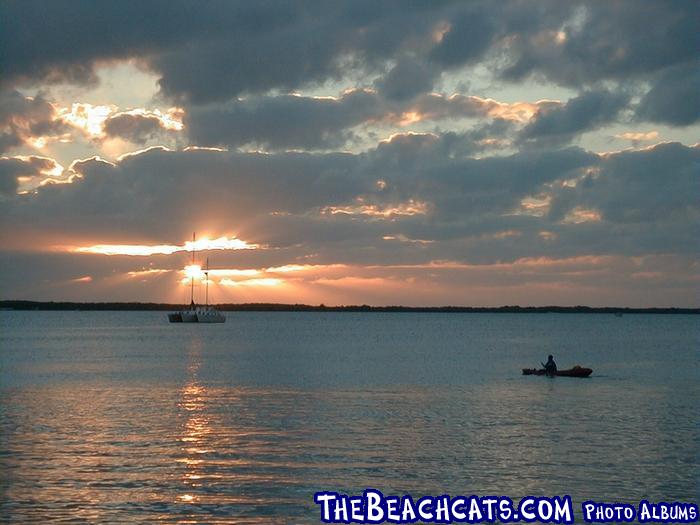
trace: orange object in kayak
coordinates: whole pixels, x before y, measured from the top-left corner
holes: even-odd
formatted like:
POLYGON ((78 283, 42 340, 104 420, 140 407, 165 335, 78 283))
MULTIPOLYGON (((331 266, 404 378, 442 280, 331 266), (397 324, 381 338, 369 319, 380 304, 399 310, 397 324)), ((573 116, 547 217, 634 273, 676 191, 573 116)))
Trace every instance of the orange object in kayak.
MULTIPOLYGON (((592 373, 592 369, 579 366, 572 367, 574 368, 563 370, 558 370, 554 375, 558 376, 569 377, 589 377, 592 373)), ((545 369, 522 369, 523 375, 547 375, 545 369)))

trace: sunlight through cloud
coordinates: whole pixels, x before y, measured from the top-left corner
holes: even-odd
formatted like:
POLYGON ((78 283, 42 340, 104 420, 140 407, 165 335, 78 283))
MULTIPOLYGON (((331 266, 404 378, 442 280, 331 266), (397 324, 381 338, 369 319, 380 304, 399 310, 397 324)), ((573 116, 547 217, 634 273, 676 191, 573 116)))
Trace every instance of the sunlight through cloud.
POLYGON ((217 250, 251 250, 261 248, 256 244, 250 244, 242 240, 235 237, 222 237, 211 240, 205 238, 199 239, 194 242, 189 241, 181 245, 131 245, 103 244, 81 247, 76 247, 68 250, 77 253, 112 255, 146 256, 157 255, 168 255, 179 252, 192 251, 193 247, 196 251, 217 250))

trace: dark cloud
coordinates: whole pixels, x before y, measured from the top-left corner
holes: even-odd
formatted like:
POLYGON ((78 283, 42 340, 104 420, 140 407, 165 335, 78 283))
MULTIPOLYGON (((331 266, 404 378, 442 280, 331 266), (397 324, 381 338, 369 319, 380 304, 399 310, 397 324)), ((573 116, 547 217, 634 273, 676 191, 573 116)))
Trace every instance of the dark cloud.
MULTIPOLYGON (((594 84, 602 80, 621 80, 639 78, 693 58, 700 44, 700 34, 697 30, 697 21, 700 16, 700 4, 692 0, 673 2, 644 0, 630 2, 560 3, 545 20, 560 19, 561 25, 540 23, 536 31, 515 33, 507 50, 513 62, 503 72, 504 79, 521 80, 532 74, 539 74, 559 84, 576 87, 594 84)), ((540 8, 553 8, 541 3, 540 8)), ((519 4, 524 9, 531 4, 519 4)))
POLYGON ((254 94, 276 89, 288 90, 345 76, 349 71, 383 69, 385 62, 395 57, 396 50, 409 41, 420 47, 443 9, 439 4, 423 2, 408 4, 396 1, 378 3, 365 0, 334 3, 313 1, 291 2, 208 2, 195 5, 186 1, 149 0, 140 4, 100 5, 87 1, 45 3, 31 0, 3 2, 0 31, 2 81, 6 83, 30 83, 35 81, 87 83, 96 81, 92 67, 98 62, 137 57, 162 76, 160 83, 164 94, 200 103, 226 100, 243 93, 254 94))
POLYGON ((161 76, 160 83, 163 94, 199 104, 227 100, 243 94, 260 94, 275 90, 287 91, 304 86, 385 70, 387 63, 397 64, 378 84, 390 98, 404 99, 431 88, 432 80, 442 71, 482 62, 500 71, 505 79, 518 80, 534 74, 567 86, 594 85, 603 80, 638 78, 693 59, 699 37, 695 23, 699 15, 697 2, 620 1, 607 3, 551 2, 368 2, 210 2, 194 5, 190 2, 151 0, 137 4, 100 5, 87 1, 67 2, 11 1, 2 2, 0 41, 3 82, 65 81, 84 82, 94 80, 93 65, 101 61, 137 58, 161 76))
POLYGON ((149 114, 127 113, 114 114, 106 119, 103 125, 103 130, 106 135, 110 137, 119 137, 134 143, 144 143, 150 139, 162 136, 170 132, 161 119, 157 115, 149 114))
POLYGON ((458 134, 469 137, 473 146, 476 140, 502 139, 506 132, 514 129, 512 123, 539 109, 558 107, 560 103, 548 101, 508 104, 473 96, 430 94, 400 102, 386 99, 379 93, 370 90, 352 89, 337 97, 309 97, 290 95, 247 98, 228 103, 203 106, 191 106, 185 116, 185 126, 193 143, 205 146, 234 146, 253 145, 269 150, 298 149, 324 149, 341 147, 356 137, 354 128, 375 124, 401 128, 404 118, 423 122, 465 119, 489 120, 501 123, 491 127, 491 134, 485 134, 486 127, 482 124, 472 131, 458 134))
POLYGON ((677 126, 687 126, 700 121, 700 62, 695 61, 684 65, 666 70, 642 99, 637 109, 637 115, 640 119, 677 126))
POLYGON ((40 96, 32 98, 26 97, 15 90, 0 90, 0 153, 24 144, 30 138, 53 136, 66 132, 68 127, 57 118, 56 111, 50 103, 40 96))
POLYGON ((376 81, 375 85, 381 94, 390 100, 403 101, 409 100, 420 94, 431 91, 438 72, 438 70, 425 62, 411 58, 407 58, 401 60, 385 75, 376 81))
POLYGON ((272 90, 286 91, 384 69, 385 62, 395 58, 398 50, 405 51, 429 38, 432 24, 442 10, 441 5, 419 2, 410 4, 393 1, 379 3, 364 1, 330 3, 326 2, 276 3, 268 10, 278 12, 271 22, 262 17, 260 22, 250 26, 232 28, 219 38, 195 38, 185 48, 156 55, 151 62, 152 67, 163 75, 160 84, 164 94, 196 103, 226 100, 238 95, 267 93, 272 90))
POLYGON ((16 193, 18 186, 17 175, 15 174, 16 166, 8 166, 5 161, 5 159, 0 159, 0 198, 14 195, 16 193))
POLYGON ((511 136, 515 127, 514 122, 502 119, 496 119, 489 123, 476 126, 469 130, 464 132, 444 132, 441 138, 445 148, 445 153, 449 158, 472 156, 485 151, 494 151, 507 149, 512 146, 511 136))
POLYGON ((689 226, 693 224, 697 227, 700 216, 700 206, 696 197, 700 173, 700 148, 684 146, 678 143, 666 143, 638 151, 626 151, 606 156, 600 166, 600 172, 590 175, 574 188, 565 188, 556 194, 555 200, 564 199, 566 203, 559 215, 578 206, 598 210, 606 223, 625 224, 638 223, 647 229, 655 224, 659 227, 668 221, 678 226, 667 229, 669 237, 675 233, 692 234, 694 229, 679 227, 683 220, 689 226))
POLYGON ((185 124, 191 138, 198 144, 210 146, 256 144, 272 149, 298 148, 315 149, 341 146, 349 137, 347 129, 374 119, 381 119, 386 108, 374 92, 353 89, 338 98, 317 98, 286 95, 274 97, 251 98, 230 103, 223 106, 191 107, 186 116, 185 124))
POLYGON ((59 236, 68 231, 77 238, 104 239, 147 238, 157 242, 179 239, 193 228, 221 232, 235 231, 245 240, 279 246, 300 245, 331 260, 362 256, 366 263, 398 257, 411 243, 381 243, 383 234, 438 241, 418 257, 461 259, 466 256, 462 239, 477 238, 485 250, 469 253, 469 258, 496 260, 539 251, 566 256, 588 253, 621 253, 622 249, 638 253, 641 245, 650 253, 685 253, 688 249, 688 224, 698 224, 698 206, 693 199, 697 176, 698 149, 675 144, 663 145, 644 151, 600 156, 575 148, 546 152, 523 152, 508 156, 477 159, 449 154, 455 136, 401 135, 362 155, 293 153, 260 154, 191 150, 176 153, 158 148, 125 157, 115 164, 93 159, 74 164, 72 169, 83 176, 70 184, 42 186, 34 196, 16 196, 2 208, 4 231, 22 236, 28 227, 59 236), (559 212, 542 216, 522 215, 521 200, 544 192, 552 195, 552 208, 559 207, 559 212), (575 209, 592 210, 599 214, 580 223, 563 221, 575 209), (558 233, 556 242, 537 237, 541 229, 558 233), (663 226, 663 237, 658 226, 641 228, 638 222, 663 226), (488 238, 505 230, 519 234, 488 238), (575 188, 562 184, 573 179, 581 180, 575 188), (563 205, 558 203, 566 187, 569 192, 563 205), (658 191, 660 176, 668 190, 658 191))
POLYGON ((546 144, 553 145, 569 142, 578 134, 596 129, 615 120, 619 112, 625 107, 629 100, 629 96, 623 92, 614 93, 607 91, 589 91, 571 99, 564 106, 551 106, 543 108, 534 116, 532 121, 520 132, 520 139, 524 142, 542 142, 546 144))
POLYGON ((88 159, 80 160, 73 162, 69 170, 83 177, 93 178, 94 177, 107 176, 113 173, 115 165, 98 157, 93 157, 88 159))
POLYGON ((465 4, 465 8, 450 19, 448 28, 440 41, 430 52, 430 58, 438 64, 446 68, 453 68, 479 59, 488 50, 496 36, 503 29, 495 11, 500 11, 499 6, 492 10, 487 4, 479 3, 465 4))
POLYGON ((544 111, 562 106, 559 102, 543 100, 534 103, 518 102, 510 104, 499 102, 495 100, 481 97, 458 94, 447 96, 433 93, 421 96, 402 110, 417 113, 422 119, 433 120, 468 118, 481 118, 489 116, 495 118, 515 120, 527 120, 530 114, 540 111, 544 111))
POLYGON ((292 213, 300 213, 319 206, 344 202, 361 192, 362 180, 350 176, 349 172, 354 163, 352 156, 341 154, 314 155, 297 153, 271 155, 261 154, 241 154, 203 150, 173 152, 158 148, 152 148, 142 153, 126 156, 114 165, 96 158, 74 163, 72 170, 83 176, 70 184, 45 186, 29 199, 17 198, 15 206, 9 205, 2 212, 15 213, 20 222, 28 221, 22 228, 39 228, 59 234, 69 231, 79 237, 96 237, 133 236, 137 238, 180 238, 184 221, 227 230, 258 215, 276 211, 292 213))
POLYGON ((31 156, 30 157, 14 158, 8 158, 4 157, 0 158, 0 197, 10 198, 14 196, 19 186, 18 181, 18 177, 35 177, 44 178, 44 173, 52 170, 57 166, 54 160, 43 157, 31 156))
POLYGON ((11 0, 2 3, 0 21, 0 48, 4 50, 0 57, 0 68, 3 72, 2 82, 29 83, 36 81, 86 83, 96 82, 93 67, 97 61, 125 59, 162 51, 209 29, 214 33, 223 31, 226 24, 233 21, 241 10, 234 5, 225 6, 213 1, 204 9, 188 2, 174 2, 163 0, 150 0, 139 4, 99 5, 88 0, 44 3, 39 0, 11 0))

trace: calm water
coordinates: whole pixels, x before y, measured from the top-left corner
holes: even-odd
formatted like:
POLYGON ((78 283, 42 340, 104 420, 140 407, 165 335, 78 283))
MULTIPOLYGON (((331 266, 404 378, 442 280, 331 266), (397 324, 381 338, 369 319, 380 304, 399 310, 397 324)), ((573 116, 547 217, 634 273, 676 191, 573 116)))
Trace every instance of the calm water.
POLYGON ((505 314, 229 313, 225 325, 168 325, 164 312, 0 312, 0 522, 67 520, 91 522, 319 523, 319 511, 312 501, 315 490, 331 490, 356 494, 369 485, 389 494, 494 494, 511 496, 571 494, 576 503, 590 498, 608 501, 681 500, 697 502, 700 473, 700 431, 698 416, 698 316, 505 314), (561 369, 577 364, 595 368, 591 379, 524 377, 519 369, 534 366, 553 353, 561 369))

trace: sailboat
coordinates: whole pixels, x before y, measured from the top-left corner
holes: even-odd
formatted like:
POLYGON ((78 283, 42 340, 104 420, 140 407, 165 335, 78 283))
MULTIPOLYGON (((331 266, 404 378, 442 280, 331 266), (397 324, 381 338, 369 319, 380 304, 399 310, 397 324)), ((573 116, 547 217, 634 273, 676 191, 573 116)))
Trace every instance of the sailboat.
POLYGON ((209 273, 209 259, 207 256, 206 265, 204 272, 205 276, 205 306, 196 308, 196 313, 198 322, 203 323, 223 323, 226 319, 224 315, 215 308, 208 304, 208 295, 209 273))
MULTIPOLYGON (((207 257, 205 272, 206 295, 205 306, 197 306, 194 301, 194 274, 191 275, 191 281, 190 285, 191 293, 191 301, 188 309, 170 313, 168 315, 169 322, 174 323, 222 323, 226 321, 226 317, 214 307, 208 304, 209 262, 207 257)), ((192 242, 192 264, 194 267, 195 259, 195 233, 193 233, 192 242)))

